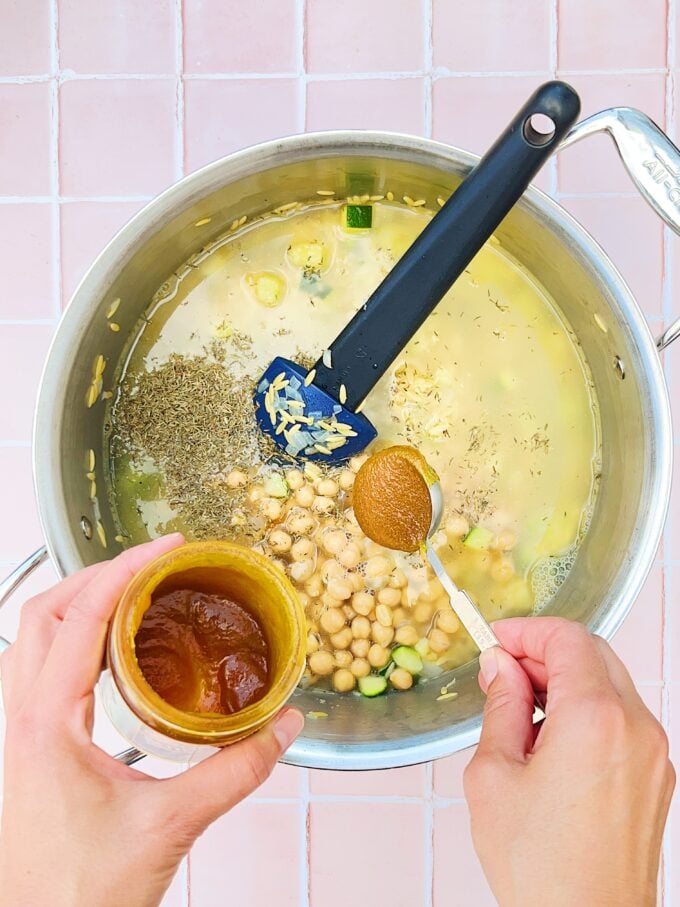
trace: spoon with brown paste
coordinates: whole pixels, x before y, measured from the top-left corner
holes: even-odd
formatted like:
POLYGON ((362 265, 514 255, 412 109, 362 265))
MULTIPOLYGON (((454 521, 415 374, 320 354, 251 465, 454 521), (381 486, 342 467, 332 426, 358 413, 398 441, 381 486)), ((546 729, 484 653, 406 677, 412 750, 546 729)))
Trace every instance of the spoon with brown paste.
MULTIPOLYGON (((369 457, 357 474, 353 488, 353 505, 356 518, 363 532, 375 542, 390 549, 411 552, 418 550, 426 557, 447 595, 452 608, 480 651, 501 645, 491 627, 467 593, 456 586, 444 567, 432 544, 432 539, 440 525, 444 506, 442 490, 438 476, 418 450, 409 446, 391 446, 369 457)), ((535 696, 535 704, 542 712, 543 706, 535 696)))

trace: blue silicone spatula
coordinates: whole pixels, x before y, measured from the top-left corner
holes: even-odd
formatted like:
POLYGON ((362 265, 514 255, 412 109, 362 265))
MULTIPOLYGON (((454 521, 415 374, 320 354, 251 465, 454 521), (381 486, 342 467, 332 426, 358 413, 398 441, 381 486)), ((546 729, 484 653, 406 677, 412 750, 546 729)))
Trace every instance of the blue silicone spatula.
POLYGON ((357 408, 526 189, 576 119, 580 110, 580 98, 568 84, 555 80, 538 87, 498 139, 392 269, 381 284, 309 371, 286 358, 276 357, 258 382, 254 399, 258 424, 286 454, 311 460, 342 461, 362 451, 378 435, 372 423, 357 408))

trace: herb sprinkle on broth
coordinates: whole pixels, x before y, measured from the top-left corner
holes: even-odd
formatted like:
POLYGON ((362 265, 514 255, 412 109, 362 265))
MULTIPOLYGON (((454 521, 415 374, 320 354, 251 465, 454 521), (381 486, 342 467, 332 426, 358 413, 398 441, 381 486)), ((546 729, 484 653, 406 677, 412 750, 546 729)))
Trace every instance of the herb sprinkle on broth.
MULTIPOLYGON (((289 460, 257 431, 252 402, 254 384, 275 355, 290 357, 310 368, 424 227, 441 200, 404 198, 403 204, 386 191, 386 200, 364 196, 345 202, 326 196, 307 206, 295 202, 259 219, 231 223, 224 236, 176 271, 156 293, 134 338, 111 403, 110 496, 120 534, 128 545, 177 529, 190 538, 226 538, 252 545, 270 556, 290 576, 306 608, 308 668, 302 683, 371 696, 420 684, 468 660, 476 651, 449 606, 444 591, 417 553, 405 555, 380 548, 364 536, 352 511, 352 485, 363 458, 335 467, 289 460)), ((492 237, 361 406, 380 434, 370 451, 397 444, 415 445, 439 475, 448 509, 434 543, 453 579, 473 596, 489 619, 531 612, 557 592, 573 561, 595 497, 600 455, 598 409, 587 364, 556 303, 492 237)))

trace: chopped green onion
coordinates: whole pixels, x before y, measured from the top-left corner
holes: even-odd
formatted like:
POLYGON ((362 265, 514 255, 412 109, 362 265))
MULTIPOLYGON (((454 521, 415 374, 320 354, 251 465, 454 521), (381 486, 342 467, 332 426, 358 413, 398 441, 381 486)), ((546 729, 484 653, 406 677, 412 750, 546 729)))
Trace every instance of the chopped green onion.
POLYGON ((369 698, 375 697, 384 693, 387 687, 387 682, 385 678, 379 675, 369 674, 369 675, 359 678, 358 683, 359 690, 362 695, 369 698))
POLYGON ((421 673, 423 668, 423 662, 421 657, 414 647, 407 646, 399 646, 391 652, 393 661, 397 666, 406 670, 413 675, 417 675, 421 673))
POLYGON ((368 205, 352 205, 348 204, 345 209, 345 221, 347 229, 367 229, 372 227, 372 206, 368 205))
POLYGON ((482 527, 473 527, 465 537, 462 543, 469 548, 481 550, 489 548, 494 538, 494 533, 487 529, 482 527))

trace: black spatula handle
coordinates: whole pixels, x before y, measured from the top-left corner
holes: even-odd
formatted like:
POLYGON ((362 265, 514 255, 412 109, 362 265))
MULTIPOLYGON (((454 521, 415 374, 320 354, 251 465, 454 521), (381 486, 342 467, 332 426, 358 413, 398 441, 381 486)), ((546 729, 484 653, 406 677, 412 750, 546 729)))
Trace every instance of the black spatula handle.
POLYGON ((503 133, 428 225, 330 347, 332 368, 325 367, 322 359, 317 362, 314 383, 339 400, 341 384, 346 386, 346 407, 354 410, 365 397, 523 193, 532 179, 577 118, 580 110, 580 98, 568 84, 552 80, 538 88, 521 109, 503 133), (537 114, 548 116, 555 129, 547 135, 534 129, 530 119, 537 114))

